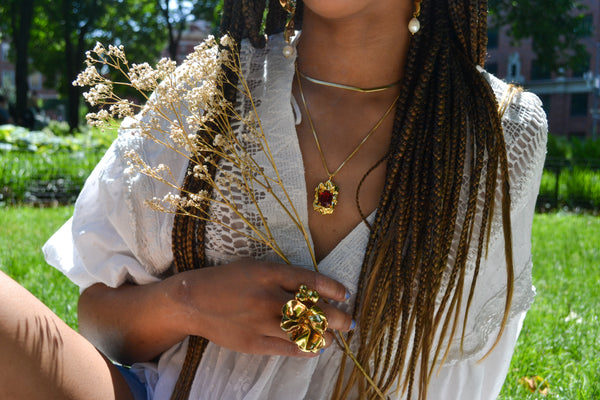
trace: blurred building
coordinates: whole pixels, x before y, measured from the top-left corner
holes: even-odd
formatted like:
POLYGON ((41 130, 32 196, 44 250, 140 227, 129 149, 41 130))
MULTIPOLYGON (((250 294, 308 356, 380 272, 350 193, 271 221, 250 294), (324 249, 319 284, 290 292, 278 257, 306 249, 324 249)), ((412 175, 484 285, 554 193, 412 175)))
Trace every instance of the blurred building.
MULTIPOLYGON (((195 46, 196 46, 205 40, 212 32, 211 22, 203 20, 195 20, 189 24, 188 28, 183 31, 178 46, 176 63, 181 64, 188 54, 193 52, 195 46)), ((167 47, 163 52, 162 56, 169 57, 168 51, 167 47)))
POLYGON ((487 70, 506 81, 516 83, 535 93, 541 98, 548 117, 550 133, 579 138, 600 137, 600 0, 581 0, 587 7, 585 14, 584 23, 591 27, 591 35, 581 39, 590 54, 589 63, 573 71, 562 71, 550 74, 540 65, 536 64, 535 53, 533 52, 531 40, 523 41, 519 47, 511 46, 511 41, 507 34, 508 28, 490 29, 489 34, 487 70))
MULTIPOLYGON (((9 98, 14 96, 15 84, 15 65, 9 60, 10 42, 6 41, 0 41, 0 92, 8 96, 9 98)), ((57 98, 57 91, 43 87, 43 77, 41 73, 34 71, 30 75, 28 81, 30 91, 37 93, 38 98, 44 100, 57 98)))

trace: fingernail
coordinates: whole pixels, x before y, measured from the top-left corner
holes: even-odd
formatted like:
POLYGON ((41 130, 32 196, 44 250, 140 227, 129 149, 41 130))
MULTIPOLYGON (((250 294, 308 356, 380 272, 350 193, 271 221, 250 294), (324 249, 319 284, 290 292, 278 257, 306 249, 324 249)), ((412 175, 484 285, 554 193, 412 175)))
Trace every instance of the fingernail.
POLYGON ((323 354, 325 350, 323 347, 319 352, 319 354, 323 354))
POLYGON ((348 300, 350 297, 350 292, 348 291, 346 291, 345 298, 345 300, 348 300))
POLYGON ((351 321, 350 330, 351 330, 355 329, 356 325, 356 321, 354 320, 351 321))

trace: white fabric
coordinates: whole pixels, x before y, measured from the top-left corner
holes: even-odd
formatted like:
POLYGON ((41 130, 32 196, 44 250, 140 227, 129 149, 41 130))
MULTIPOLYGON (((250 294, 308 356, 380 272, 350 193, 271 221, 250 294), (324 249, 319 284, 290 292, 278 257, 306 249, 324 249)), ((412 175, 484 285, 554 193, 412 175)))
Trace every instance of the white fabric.
MULTIPOLYGON (((531 281, 531 224, 545 155, 546 119, 538 99, 533 94, 523 93, 516 95, 503 118, 510 170, 515 274, 514 296, 508 324, 500 342, 488 358, 478 363, 494 341, 503 315, 506 280, 503 239, 500 218, 494 219, 487 258, 482 262, 462 352, 459 343, 460 331, 454 336, 447 362, 429 384, 430 399, 495 399, 503 383, 524 316, 535 296, 531 281)), ((126 281, 144 284, 156 281, 169 270, 173 258, 171 247, 172 214, 153 212, 142 205, 143 201, 167 193, 167 188, 144 176, 130 176, 125 173, 124 151, 134 149, 154 165, 165 163, 183 180, 187 161, 162 147, 123 130, 88 180, 76 204, 73 218, 50 239, 44 248, 47 261, 60 270, 83 289, 99 281, 115 288, 126 281)), ((189 399, 326 399, 334 384, 341 352, 334 345, 318 357, 310 360, 281 357, 267 357, 237 353, 211 344, 206 350, 196 375, 189 399)), ((295 59, 282 57, 283 40, 279 37, 270 39, 265 49, 255 49, 248 45, 242 47, 242 67, 256 98, 260 99, 258 112, 282 178, 305 227, 308 220, 303 164, 295 130, 297 118, 293 111, 291 91, 295 59)), ((352 299, 340 307, 350 310, 354 300, 360 267, 368 236, 368 228, 361 222, 319 265, 320 271, 338 280, 350 289, 352 299)), ((206 257, 215 265, 250 256, 277 261, 274 253, 214 224, 207 224, 206 257)), ((187 340, 163 353, 157 364, 138 364, 134 368, 148 383, 149 399, 169 399, 185 355, 187 340)), ((260 205, 276 237, 280 237, 283 250, 295 265, 311 266, 310 256, 303 238, 275 203, 267 196, 260 196, 260 205)), ((508 85, 482 71, 500 100, 508 85)), ((235 222, 237 218, 227 210, 212 207, 213 215, 235 222)), ((466 286, 472 273, 475 254, 472 250, 469 260, 466 286)), ((245 203, 247 216, 252 217, 253 208, 245 203)), ((222 170, 231 170, 231 166, 223 163, 222 170)))

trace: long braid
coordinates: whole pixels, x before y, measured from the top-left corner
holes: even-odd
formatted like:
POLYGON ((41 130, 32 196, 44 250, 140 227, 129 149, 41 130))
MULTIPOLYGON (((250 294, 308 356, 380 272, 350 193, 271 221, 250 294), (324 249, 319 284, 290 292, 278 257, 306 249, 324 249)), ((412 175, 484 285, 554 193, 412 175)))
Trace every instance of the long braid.
MULTIPOLYGON (((204 242, 204 232, 205 222, 201 219, 186 215, 179 214, 175 216, 172 234, 172 246, 174 258, 174 271, 178 272, 205 267, 204 242)), ((179 376, 172 393, 171 400, 188 400, 193 381, 204 351, 209 343, 207 339, 197 336, 190 336, 188 340, 188 346, 185 359, 179 376)), ((247 0, 236 1, 230 2, 225 2, 223 9, 222 25, 228 27, 227 32, 239 43, 247 31, 256 31, 257 27, 255 21, 247 21, 248 18, 254 18, 257 11, 262 15, 262 11, 256 8, 247 0)), ((200 158, 189 161, 186 177, 183 183, 182 192, 196 193, 202 190, 211 191, 210 187, 206 180, 194 178, 193 170, 194 166, 204 164, 200 158)), ((237 91, 235 87, 236 81, 236 74, 229 68, 222 66, 227 81, 232 82, 231 84, 219 83, 228 101, 235 103, 237 91)), ((207 212, 207 209, 201 211, 189 206, 187 210, 192 216, 207 212)), ((252 45, 261 46, 260 35, 256 34, 252 45)), ((214 176, 215 170, 213 164, 209 164, 209 169, 208 173, 214 176)), ((238 47, 232 51, 240 52, 238 47)), ((203 135, 201 130, 197 135, 203 135)), ((208 202, 203 206, 208 208, 208 202)))
MULTIPOLYGON (((374 371, 391 371, 390 378, 403 379, 409 398, 413 390, 413 379, 418 378, 418 388, 421 398, 425 398, 427 383, 440 352, 442 340, 433 347, 434 333, 442 323, 441 338, 452 336, 457 328, 462 296, 466 283, 464 278, 467 255, 473 238, 478 246, 477 267, 487 242, 496 192, 497 172, 499 167, 503 183, 500 191, 507 258, 508 291, 503 326, 506 321, 512 290, 512 269, 507 168, 505 149, 495 101, 490 88, 475 68, 485 58, 485 2, 469 1, 448 1, 448 9, 425 1, 422 10, 424 30, 414 42, 407 60, 405 84, 411 95, 398 105, 397 121, 401 122, 404 132, 395 127, 385 189, 378 210, 361 275, 356 313, 366 317, 360 319, 361 336, 359 358, 363 362, 370 360, 374 362, 374 371), (395 244, 394 259, 382 259, 403 273, 396 274, 402 282, 403 294, 390 295, 389 304, 401 304, 403 317, 387 319, 400 321, 399 336, 394 333, 398 326, 386 327, 388 335, 372 333, 383 327, 375 322, 383 319, 376 312, 380 299, 374 300, 373 296, 380 296, 367 281, 381 279, 380 268, 372 265, 382 258, 372 256, 372 252, 382 251, 376 243, 390 243, 382 237, 391 234, 400 240, 395 244), (368 354, 378 354, 372 346, 384 346, 366 340, 383 337, 399 342, 396 362, 388 363, 387 357, 383 367, 377 365, 379 358, 370 359, 368 354), (466 210, 459 215, 457 207, 464 168, 470 176, 467 192, 466 210), (442 274, 448 263, 451 268, 449 280, 436 314, 435 299, 441 288, 442 274), (423 162, 419 137, 426 137, 434 155, 429 165, 423 162), (453 260, 448 258, 457 220, 464 228, 458 235, 458 248, 453 260), (449 33, 454 40, 436 50, 436 38, 447 40, 449 33), (484 205, 477 203, 481 182, 484 186, 484 205), (422 119, 433 116, 440 116, 440 121, 432 125, 422 119), (449 14, 453 24, 444 31, 444 22, 449 14), (419 87, 417 82, 434 81, 429 88, 419 87), (423 200, 423 187, 435 188, 423 200), (415 378, 416 362, 420 359, 420 375, 415 378), (480 224, 479 237, 474 234, 476 222, 480 224), (413 299, 406 295, 411 291, 418 292, 413 299), (418 171, 419 167, 430 171, 431 175, 418 171), (439 107, 432 109, 430 105, 436 101, 439 107), (444 129, 446 120, 452 129, 444 129), (429 359, 435 347, 435 358, 429 359), (413 336, 409 349, 409 334, 413 336), (413 107, 424 111, 421 115, 413 107), (429 54, 418 54, 419 49, 429 54), (444 175, 435 175, 440 169, 444 175), (390 234, 392 226, 398 229, 390 234), (464 156, 471 151, 469 160, 464 156), (390 220, 401 221, 393 225, 390 220), (427 45, 421 46, 419 39, 427 45)), ((471 300, 478 270, 476 266, 474 281, 468 289, 471 300)), ((390 306, 384 312, 394 314, 396 307, 390 306)))
MULTIPOLYGON (((413 38, 406 61, 405 70, 396 112, 386 171, 386 179, 362 265, 353 315, 359 326, 357 359, 385 394, 397 387, 411 397, 416 390, 421 400, 427 397, 427 386, 434 369, 448 354, 450 344, 442 344, 459 329, 461 316, 463 336, 481 260, 485 256, 496 199, 500 201, 505 238, 508 284, 506 304, 502 327, 506 324, 512 293, 512 257, 510 231, 508 166, 496 101, 490 87, 475 67, 483 64, 487 42, 486 29, 487 0, 423 0, 421 11, 422 30, 413 38), (477 254, 473 279, 468 287, 465 276, 467 258, 473 243, 477 245, 477 254), (463 292, 468 294, 466 313, 461 315, 463 292), (464 209, 457 205, 464 196, 464 209), (483 203, 478 197, 483 192, 483 203)), ((238 43, 246 37, 254 47, 263 47, 265 40, 262 29, 268 34, 282 32, 286 17, 276 0, 224 0, 221 32, 230 34, 238 43)), ((203 225, 178 216, 173 231, 173 248, 177 270, 203 267, 203 225)), ((332 398, 345 399, 356 389, 361 398, 371 399, 377 396, 355 366, 344 355, 332 398)), ((199 346, 187 351, 197 366, 206 342, 203 338, 199 346)), ((295 27, 301 28, 303 3, 298 0, 295 27)), ((228 99, 235 102, 235 88, 224 87, 228 99)), ((184 189, 198 189, 192 179, 185 179, 184 189)), ((195 372, 182 371, 189 386, 195 372)))

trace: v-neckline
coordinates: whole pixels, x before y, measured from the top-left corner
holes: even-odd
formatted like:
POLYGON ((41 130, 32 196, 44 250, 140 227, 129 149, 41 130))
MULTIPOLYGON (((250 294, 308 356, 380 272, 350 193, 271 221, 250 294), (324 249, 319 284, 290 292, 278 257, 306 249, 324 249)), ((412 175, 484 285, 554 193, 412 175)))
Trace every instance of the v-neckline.
MULTIPOLYGON (((300 192, 304 194, 302 199, 295 199, 295 203, 300 205, 307 212, 302 214, 302 223, 308 234, 309 242, 313 251, 315 247, 312 232, 309 223, 309 206, 307 201, 308 197, 308 188, 306 182, 306 172, 304 166, 304 160, 300 145, 299 138, 295 127, 301 123, 301 117, 295 113, 300 111, 298 103, 291 90, 293 78, 293 73, 290 82, 290 105, 287 109, 290 115, 286 116, 286 121, 293 121, 293 125, 290 130, 295 133, 292 137, 296 157, 294 161, 295 165, 301 173, 300 192)), ((359 232, 365 221, 361 220, 339 241, 336 244, 324 257, 317 261, 317 266, 325 264, 337 254, 346 242, 350 241, 359 232)), ((367 218, 368 223, 372 222, 376 213, 377 209, 371 212, 367 218)))

